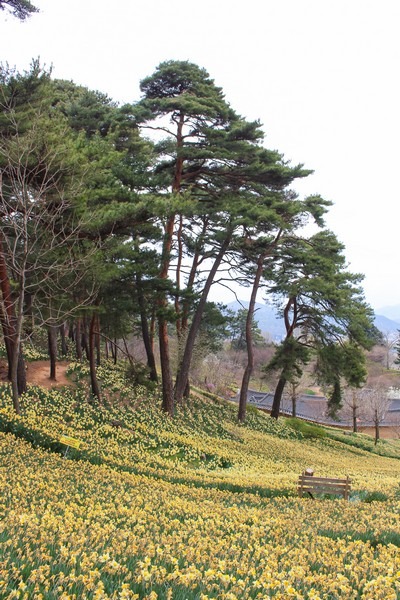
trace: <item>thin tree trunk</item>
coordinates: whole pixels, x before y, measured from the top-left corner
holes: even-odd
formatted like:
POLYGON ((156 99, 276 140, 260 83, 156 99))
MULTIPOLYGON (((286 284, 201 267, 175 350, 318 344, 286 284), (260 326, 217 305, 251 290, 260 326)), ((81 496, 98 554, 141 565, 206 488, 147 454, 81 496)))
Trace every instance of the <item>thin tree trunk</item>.
POLYGON ((81 318, 77 318, 76 323, 76 331, 75 338, 76 354, 77 358, 80 362, 82 359, 82 341, 81 326, 81 322, 82 324, 81 318))
POLYGON ((176 328, 178 343, 178 347, 180 347, 180 342, 182 337, 181 314, 181 308, 179 295, 181 286, 181 272, 183 257, 182 231, 183 227, 183 219, 181 214, 179 217, 179 224, 177 234, 177 239, 178 253, 176 271, 176 291, 175 300, 176 324, 176 328))
POLYGON ((357 411, 358 407, 356 404, 356 395, 354 390, 353 389, 352 406, 352 414, 353 428, 353 432, 356 433, 358 429, 357 418, 357 411))
POLYGON ((254 357, 252 333, 252 328, 254 313, 256 299, 259 288, 262 273, 264 264, 265 252, 258 258, 256 271, 251 294, 246 321, 246 336, 247 364, 243 376, 239 400, 238 419, 240 422, 244 422, 246 417, 246 412, 247 398, 250 379, 254 368, 254 357))
POLYGON ((141 322, 142 337, 145 348, 147 359, 147 363, 149 371, 150 380, 157 382, 158 378, 152 342, 151 341, 149 330, 142 284, 140 275, 136 275, 137 293, 141 322))
POLYGON ((114 336, 114 342, 112 348, 112 353, 114 361, 114 365, 116 365, 117 364, 118 354, 117 340, 114 336))
POLYGON ((33 332, 34 328, 33 302, 33 296, 30 292, 25 294, 26 302, 26 319, 25 330, 28 336, 31 336, 33 332))
MULTIPOLYGON (((82 348, 85 352, 87 360, 90 360, 90 349, 88 341, 87 324, 87 320, 85 317, 82 322, 83 327, 81 329, 81 344, 82 348)), ((90 326, 89 324, 89 328, 90 330, 90 326)))
POLYGON ((89 355, 90 377, 92 394, 100 400, 100 390, 97 378, 96 369, 95 345, 96 331, 97 315, 93 314, 90 322, 89 337, 89 355))
POLYGON ((3 245, 3 238, 0 229, 0 284, 2 301, 1 320, 8 361, 8 378, 10 382, 12 379, 12 369, 14 353, 15 323, 14 308, 12 298, 10 281, 8 276, 7 267, 4 254, 3 245))
POLYGON ((175 402, 181 402, 187 386, 189 373, 193 352, 195 341, 201 324, 201 320, 203 315, 209 293, 217 271, 223 259, 231 241, 232 233, 230 230, 218 253, 208 276, 204 287, 196 310, 193 316, 192 322, 188 334, 182 358, 177 375, 175 389, 175 402))
POLYGON ((100 334, 100 319, 98 314, 96 317, 96 324, 95 322, 96 330, 95 337, 96 357, 96 365, 99 366, 101 365, 101 355, 100 334))
MULTIPOLYGON (((27 390, 25 364, 22 353, 21 338, 23 321, 24 315, 23 311, 25 296, 25 264, 23 263, 21 269, 21 275, 19 283, 19 295, 16 304, 16 311, 12 299, 10 281, 8 275, 3 246, 3 237, 0 229, 0 285, 2 297, 3 309, 1 310, 2 316, 5 320, 5 331, 6 347, 9 360, 8 371, 12 387, 13 406, 16 413, 20 415, 20 407, 19 396, 27 390)), ((24 250, 26 256, 26 240, 24 240, 25 247, 24 250)))
POLYGON ((48 325, 48 350, 50 361, 50 379, 55 381, 56 379, 57 350, 57 331, 55 325, 48 325))
POLYGON ((375 411, 374 417, 375 433, 375 444, 376 446, 380 438, 380 434, 379 423, 378 412, 376 408, 375 411))
POLYGON ((297 417, 297 396, 295 391, 293 391, 292 396, 292 417, 295 418, 297 417))
POLYGON ((60 332, 61 342, 61 355, 65 357, 68 353, 68 349, 66 331, 66 324, 64 323, 59 327, 60 332))
MULTIPOLYGON (((161 295, 158 303, 159 317, 159 342, 162 382, 162 408, 168 415, 172 417, 174 413, 174 403, 172 377, 170 363, 169 341, 168 330, 168 324, 165 315, 168 305, 167 297, 161 295)), ((163 261, 160 278, 166 280, 168 276, 168 272, 170 261, 170 257, 175 216, 171 216, 167 221, 164 241, 163 254, 163 261)))
POLYGON ((18 356, 17 377, 17 384, 19 396, 27 391, 26 367, 25 362, 23 355, 22 346, 20 343, 20 345, 18 356))
POLYGON ((163 319, 159 323, 159 337, 160 357, 162 380, 162 408, 170 417, 174 417, 174 400, 172 378, 170 363, 169 343, 167 321, 163 319))

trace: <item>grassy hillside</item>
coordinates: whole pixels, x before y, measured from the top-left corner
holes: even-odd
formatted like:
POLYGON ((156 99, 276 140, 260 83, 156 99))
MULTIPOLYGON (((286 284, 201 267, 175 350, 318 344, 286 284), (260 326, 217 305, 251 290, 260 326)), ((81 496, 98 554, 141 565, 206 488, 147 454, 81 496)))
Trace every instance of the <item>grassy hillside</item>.
POLYGON ((22 417, 15 416, 6 386, 0 393, 0 482, 2 493, 0 504, 0 598, 70 599, 75 598, 220 599, 265 598, 328 598, 399 599, 400 554, 399 499, 400 448, 398 442, 381 442, 376 450, 367 436, 350 436, 315 428, 300 428, 251 410, 246 427, 236 424, 236 407, 214 398, 194 395, 185 407, 180 407, 173 422, 159 411, 159 401, 141 389, 131 390, 121 373, 108 366, 99 370, 105 400, 103 405, 88 404, 84 368, 72 364, 70 371, 76 386, 60 391, 31 388, 24 399, 22 417), (353 483, 352 501, 325 499, 316 501, 296 498, 297 474, 311 465, 318 475, 351 476, 353 483), (82 448, 68 450, 59 441, 60 435, 69 435, 82 441, 82 448))

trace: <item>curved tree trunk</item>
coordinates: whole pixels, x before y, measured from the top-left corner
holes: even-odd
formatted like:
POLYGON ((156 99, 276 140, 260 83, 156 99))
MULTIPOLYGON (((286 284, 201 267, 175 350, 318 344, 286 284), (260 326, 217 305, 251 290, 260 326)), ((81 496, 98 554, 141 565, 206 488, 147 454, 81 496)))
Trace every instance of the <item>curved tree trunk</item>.
POLYGON ((280 411, 281 400, 286 383, 286 379, 281 374, 281 376, 276 387, 272 406, 271 413, 271 417, 278 419, 280 411))
POLYGON ((247 364, 243 375, 239 401, 238 420, 244 423, 246 416, 246 411, 247 397, 250 379, 252 373, 254 368, 254 357, 252 333, 252 326, 256 299, 260 283, 265 257, 265 253, 264 253, 258 257, 257 267, 252 289, 246 321, 246 336, 247 364))

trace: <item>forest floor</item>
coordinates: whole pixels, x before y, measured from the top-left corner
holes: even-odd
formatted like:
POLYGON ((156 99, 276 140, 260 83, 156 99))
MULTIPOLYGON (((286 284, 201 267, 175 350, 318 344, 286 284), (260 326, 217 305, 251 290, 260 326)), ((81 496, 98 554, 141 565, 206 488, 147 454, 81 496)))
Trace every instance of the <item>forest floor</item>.
MULTIPOLYGON (((50 363, 46 360, 40 360, 36 361, 27 362, 27 383, 33 385, 39 385, 47 389, 69 385, 70 387, 72 385, 71 380, 67 378, 66 373, 69 363, 68 361, 57 361, 56 380, 50 380, 49 376, 50 368, 50 363)), ((2 360, 0 362, 0 381, 7 381, 7 366, 6 361, 2 360)))

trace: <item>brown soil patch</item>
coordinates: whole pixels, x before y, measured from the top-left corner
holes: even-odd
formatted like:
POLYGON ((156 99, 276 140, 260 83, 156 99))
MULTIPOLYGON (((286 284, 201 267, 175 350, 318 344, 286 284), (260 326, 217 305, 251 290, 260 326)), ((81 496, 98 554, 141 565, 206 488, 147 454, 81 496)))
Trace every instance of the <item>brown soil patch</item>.
MULTIPOLYGON (((56 375, 56 380, 54 381, 49 379, 50 367, 49 361, 41 360, 41 361, 26 362, 27 370, 27 383, 33 385, 38 385, 48 389, 65 386, 71 386, 74 384, 66 377, 66 371, 70 363, 66 361, 57 362, 56 375)), ((6 382, 7 380, 7 364, 5 360, 0 360, 0 380, 6 382)))
POLYGON ((57 362, 56 371, 56 380, 50 380, 49 376, 50 370, 50 366, 49 361, 42 360, 44 361, 32 361, 27 364, 27 380, 28 384, 41 386, 48 389, 63 386, 70 386, 71 382, 66 375, 66 371, 70 363, 66 361, 57 362))

